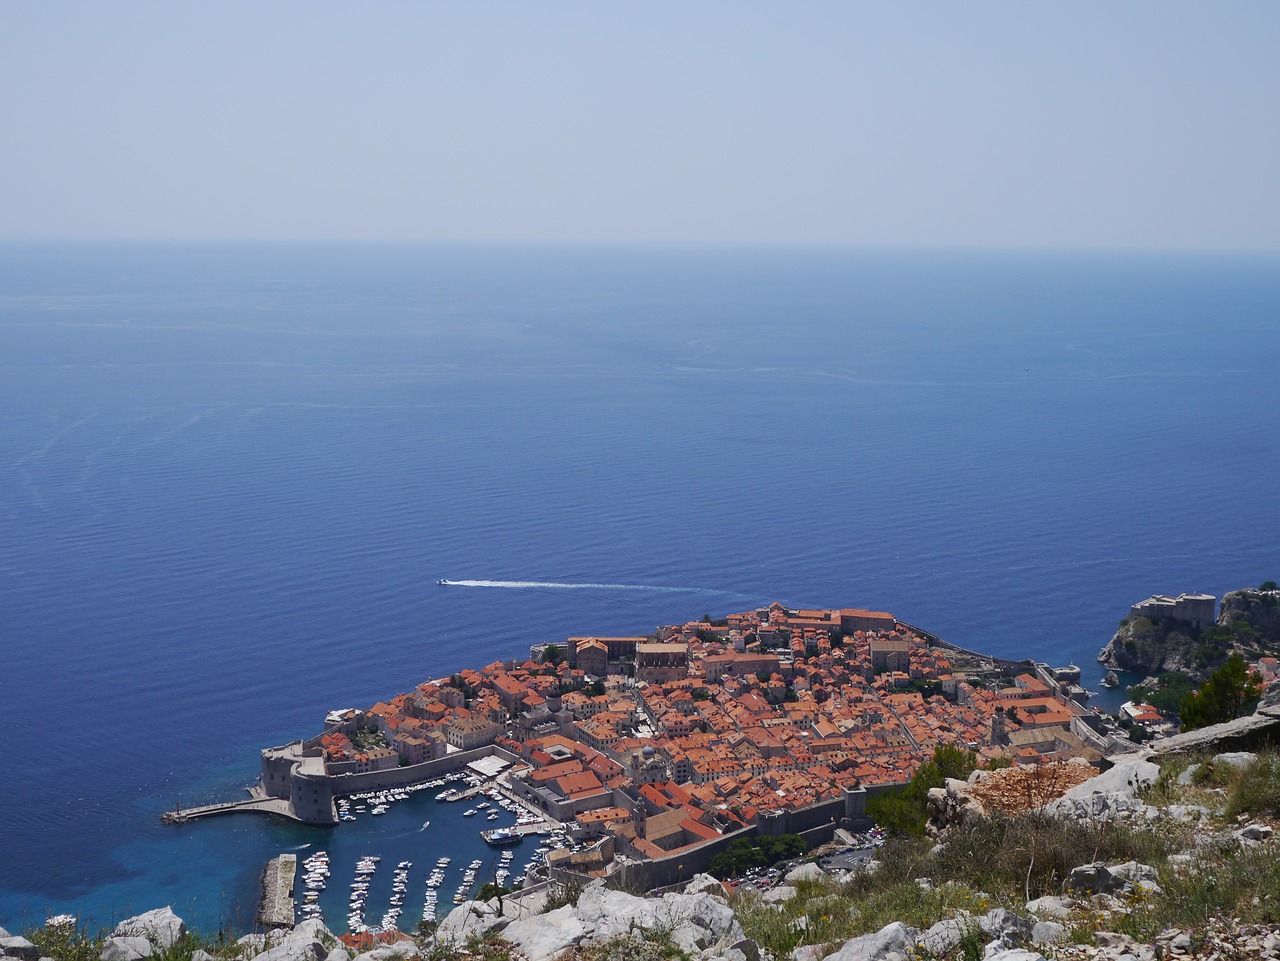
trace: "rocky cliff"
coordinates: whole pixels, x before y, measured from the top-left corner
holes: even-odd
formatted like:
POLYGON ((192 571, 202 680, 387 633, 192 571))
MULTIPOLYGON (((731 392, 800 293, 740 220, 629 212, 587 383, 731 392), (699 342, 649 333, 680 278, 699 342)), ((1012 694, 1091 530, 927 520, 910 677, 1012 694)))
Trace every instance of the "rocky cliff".
POLYGON ((1152 675, 1167 671, 1179 671, 1197 673, 1215 658, 1200 655, 1199 633, 1186 623, 1170 619, 1153 620, 1145 617, 1130 617, 1122 621, 1117 631, 1098 656, 1098 660, 1112 670, 1152 675))
POLYGON ((1243 625, 1256 634, 1255 642, 1273 648, 1280 645, 1280 591, 1272 590, 1245 589, 1226 594, 1223 598, 1219 610, 1218 625, 1231 630, 1236 625, 1243 625))
POLYGON ((1152 675, 1170 671, 1186 673, 1198 679, 1203 678, 1234 652, 1239 652, 1249 661, 1280 651, 1280 591, 1245 589, 1228 593, 1222 600, 1216 626, 1199 632, 1188 623, 1174 619, 1126 618, 1097 658, 1110 669, 1152 675))

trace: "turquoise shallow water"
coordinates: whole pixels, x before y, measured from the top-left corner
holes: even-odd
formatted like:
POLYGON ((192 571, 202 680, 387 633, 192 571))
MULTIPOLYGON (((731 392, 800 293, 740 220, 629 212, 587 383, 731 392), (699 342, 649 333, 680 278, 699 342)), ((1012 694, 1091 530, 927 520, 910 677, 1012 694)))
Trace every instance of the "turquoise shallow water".
POLYGON ((849 251, 47 247, 0 249, 0 662, 8 733, 0 840, 0 925, 64 910, 103 920, 168 902, 205 926, 249 914, 262 860, 302 844, 426 863, 452 843, 486 850, 467 832, 400 838, 417 814, 407 810, 325 832, 258 818, 228 818, 176 829, 160 825, 160 810, 236 794, 257 775, 257 748, 316 732, 327 709, 370 704, 425 679, 582 632, 623 633, 764 604, 881 607, 967 647, 1080 664, 1096 686, 1095 656, 1131 603, 1153 592, 1223 591, 1277 577, 1280 264, 1275 258, 849 251), (437 579, 533 584, 440 588, 437 579))

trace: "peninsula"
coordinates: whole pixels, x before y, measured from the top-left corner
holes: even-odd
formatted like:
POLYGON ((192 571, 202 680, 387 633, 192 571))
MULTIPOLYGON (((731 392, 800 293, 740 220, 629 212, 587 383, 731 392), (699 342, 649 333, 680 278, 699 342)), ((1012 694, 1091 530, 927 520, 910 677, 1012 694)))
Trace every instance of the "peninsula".
POLYGON ((960 745, 988 763, 1002 758, 1027 764, 1076 757, 1092 760, 1133 746, 1086 705, 1077 669, 994 659, 959 649, 884 612, 858 609, 793 610, 776 603, 766 608, 659 628, 649 636, 580 637, 534 647, 527 659, 502 661, 430 681, 368 708, 332 711, 315 737, 263 750, 261 779, 247 800, 166 814, 175 821, 233 810, 264 810, 314 825, 336 825, 346 797, 409 786, 461 771, 476 775, 518 803, 565 828, 583 845, 549 867, 652 885, 672 882, 704 869, 712 856, 740 836, 799 834, 812 844, 829 840, 839 828, 864 829, 867 795, 905 784, 940 745, 960 745))

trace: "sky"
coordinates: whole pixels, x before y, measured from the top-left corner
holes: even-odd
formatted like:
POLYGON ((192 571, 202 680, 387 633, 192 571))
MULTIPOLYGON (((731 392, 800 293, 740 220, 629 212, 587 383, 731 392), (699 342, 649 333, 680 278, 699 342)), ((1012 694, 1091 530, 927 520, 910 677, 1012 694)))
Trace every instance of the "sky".
POLYGON ((7 0, 0 8, 0 239, 670 244, 766 244, 1280 250, 1280 2, 1129 0, 1124 3, 932 2, 540 2, 392 0, 370 3, 223 0, 207 3, 7 0))

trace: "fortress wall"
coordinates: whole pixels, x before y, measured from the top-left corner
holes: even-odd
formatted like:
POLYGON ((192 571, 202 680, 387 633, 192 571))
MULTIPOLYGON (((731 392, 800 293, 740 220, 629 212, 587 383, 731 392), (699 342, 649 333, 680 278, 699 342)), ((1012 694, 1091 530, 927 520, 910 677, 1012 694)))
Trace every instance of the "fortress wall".
POLYGON ((448 754, 443 757, 421 763, 361 774, 345 774, 328 777, 335 797, 348 796, 352 794, 405 786, 429 780, 464 769, 469 762, 496 755, 512 763, 524 763, 523 759, 494 744, 475 749, 448 754))

